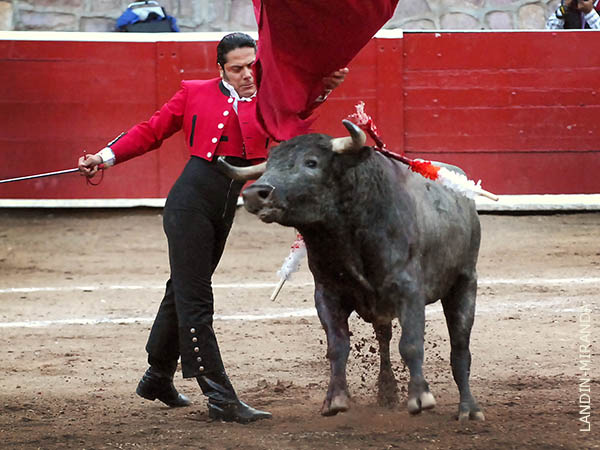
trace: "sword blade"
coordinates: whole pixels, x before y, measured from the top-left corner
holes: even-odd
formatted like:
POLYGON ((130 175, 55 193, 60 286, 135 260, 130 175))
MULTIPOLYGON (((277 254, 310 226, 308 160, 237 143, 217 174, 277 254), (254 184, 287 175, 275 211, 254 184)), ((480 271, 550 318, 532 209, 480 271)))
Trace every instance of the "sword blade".
POLYGON ((27 176, 12 178, 8 179, 0 180, 0 184, 12 182, 21 181, 32 179, 52 176, 70 173, 76 172, 80 169, 76 168, 72 168, 74 169, 69 169, 39 174, 27 176))

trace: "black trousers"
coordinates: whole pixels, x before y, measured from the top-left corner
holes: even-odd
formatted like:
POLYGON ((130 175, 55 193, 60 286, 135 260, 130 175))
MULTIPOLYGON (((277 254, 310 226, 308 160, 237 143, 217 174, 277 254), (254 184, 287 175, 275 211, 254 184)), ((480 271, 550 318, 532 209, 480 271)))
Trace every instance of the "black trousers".
MULTIPOLYGON (((234 181, 222 174, 213 162, 192 156, 168 195, 164 210, 163 225, 168 241, 169 257, 171 273, 166 285, 166 290, 150 333, 146 348, 150 365, 174 371, 180 355, 184 378, 197 377, 203 371, 209 371, 210 367, 201 366, 198 355, 207 353, 202 344, 216 347, 216 343, 202 342, 207 333, 198 331, 209 329, 208 334, 212 336, 212 325, 214 308, 211 279, 221 257, 234 218, 237 200, 244 183, 234 181)), ((246 160, 228 157, 229 162, 238 165, 249 165, 246 160)))

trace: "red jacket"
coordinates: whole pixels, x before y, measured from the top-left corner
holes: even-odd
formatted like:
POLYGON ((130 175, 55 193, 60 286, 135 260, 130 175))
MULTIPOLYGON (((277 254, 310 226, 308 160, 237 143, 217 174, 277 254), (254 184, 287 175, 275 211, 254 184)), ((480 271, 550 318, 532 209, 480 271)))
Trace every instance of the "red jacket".
POLYGON ((209 80, 182 81, 180 90, 148 120, 138 124, 109 144, 115 155, 115 163, 119 163, 159 147, 166 138, 183 128, 185 135, 185 142, 191 154, 211 161, 215 155, 238 156, 248 159, 266 159, 269 140, 264 134, 256 118, 256 99, 249 102, 239 101, 237 115, 233 107, 234 99, 229 96, 229 92, 220 84, 220 77, 209 80))

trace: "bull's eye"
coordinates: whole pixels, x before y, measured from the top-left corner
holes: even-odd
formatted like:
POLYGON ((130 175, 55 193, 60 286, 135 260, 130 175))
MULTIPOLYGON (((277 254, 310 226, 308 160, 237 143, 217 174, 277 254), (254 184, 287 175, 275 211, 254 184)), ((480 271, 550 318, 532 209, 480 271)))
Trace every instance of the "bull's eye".
POLYGON ((317 161, 314 159, 307 159, 304 163, 306 167, 311 168, 316 168, 317 166, 317 161))

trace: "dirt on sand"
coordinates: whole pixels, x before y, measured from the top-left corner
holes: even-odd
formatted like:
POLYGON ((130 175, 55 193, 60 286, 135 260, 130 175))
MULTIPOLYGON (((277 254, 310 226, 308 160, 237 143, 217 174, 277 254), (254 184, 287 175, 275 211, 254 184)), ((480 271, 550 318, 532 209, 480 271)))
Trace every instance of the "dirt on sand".
POLYGON ((263 223, 240 209, 222 261, 214 278, 216 329, 226 366, 240 397, 253 406, 271 411, 274 419, 247 425, 214 422, 208 418, 205 401, 195 381, 176 376, 176 386, 195 403, 189 408, 171 409, 135 396, 136 385, 146 366, 145 343, 169 273, 166 246, 159 209, 123 210, 0 210, 0 356, 0 447, 12 449, 133 449, 394 449, 569 449, 600 448, 599 384, 598 380, 600 256, 600 213, 549 215, 481 215, 483 236, 479 262, 478 310, 471 341, 471 389, 485 412, 486 422, 456 422, 458 393, 450 372, 448 336, 440 305, 427 306, 425 372, 438 407, 411 417, 404 406, 408 376, 397 351, 400 329, 395 323, 391 357, 400 388, 400 405, 392 409, 376 406, 378 359, 372 328, 355 316, 351 316, 352 350, 348 366, 349 385, 353 400, 350 412, 323 418, 318 413, 327 388, 329 373, 324 333, 314 312, 311 278, 305 263, 274 303, 269 300, 278 271, 294 239, 294 230, 263 223), (592 350, 587 382, 581 366, 592 350), (587 387, 592 401, 588 410, 581 394, 587 387))

